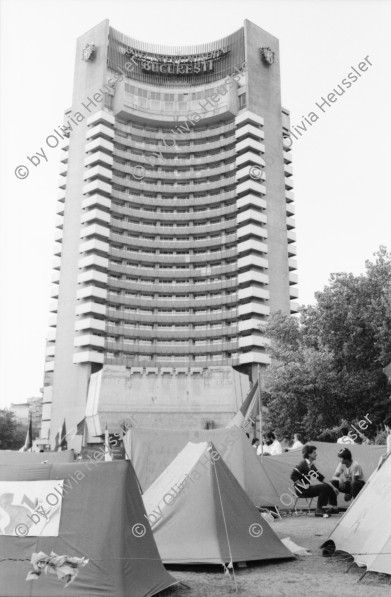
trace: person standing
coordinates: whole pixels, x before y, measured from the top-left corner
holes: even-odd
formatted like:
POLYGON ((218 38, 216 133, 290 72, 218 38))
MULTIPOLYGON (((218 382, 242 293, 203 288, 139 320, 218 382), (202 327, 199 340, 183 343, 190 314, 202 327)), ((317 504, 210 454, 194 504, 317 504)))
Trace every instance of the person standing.
POLYGON ((317 457, 317 450, 316 446, 306 445, 302 449, 303 459, 293 470, 290 477, 294 484, 295 491, 297 496, 307 498, 318 497, 315 517, 323 517, 335 513, 339 513, 337 502, 338 489, 325 481, 325 477, 318 471, 314 463, 317 457), (320 480, 320 483, 312 484, 312 479, 320 480), (328 503, 331 507, 326 511, 323 509, 328 503))
POLYGON ((345 448, 338 451, 338 456, 340 462, 331 481, 332 485, 345 494, 344 499, 345 501, 349 501, 357 496, 365 484, 363 472, 361 465, 355 460, 353 460, 351 452, 349 449, 345 448))

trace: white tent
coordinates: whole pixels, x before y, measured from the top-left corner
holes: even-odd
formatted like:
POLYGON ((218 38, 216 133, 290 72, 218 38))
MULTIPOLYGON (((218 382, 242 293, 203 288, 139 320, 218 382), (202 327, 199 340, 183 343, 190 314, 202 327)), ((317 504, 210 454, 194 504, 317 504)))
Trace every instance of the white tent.
POLYGON ((258 511, 211 442, 189 443, 185 447, 147 490, 143 497, 144 503, 158 549, 164 563, 186 564, 193 563, 225 564, 244 561, 287 558, 291 558, 292 554, 283 544, 258 511))
POLYGON ((391 575, 391 516, 390 512, 391 496, 391 454, 381 468, 373 473, 366 485, 341 519, 326 543, 330 541, 334 543, 336 550, 347 552, 352 555, 357 565, 366 567, 368 572, 373 571, 391 575))

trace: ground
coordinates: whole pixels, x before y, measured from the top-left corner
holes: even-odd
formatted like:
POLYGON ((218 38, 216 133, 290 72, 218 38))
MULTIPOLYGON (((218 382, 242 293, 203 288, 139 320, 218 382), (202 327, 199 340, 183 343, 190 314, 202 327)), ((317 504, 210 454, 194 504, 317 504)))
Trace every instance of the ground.
POLYGON ((320 545, 326 540, 341 516, 333 516, 328 519, 316 518, 312 515, 293 517, 285 517, 273 523, 272 527, 280 538, 289 537, 297 544, 310 550, 311 556, 300 556, 295 560, 278 562, 250 564, 247 568, 241 569, 235 568, 236 586, 233 576, 228 577, 218 568, 209 569, 203 568, 169 569, 173 576, 191 589, 186 589, 182 584, 178 588, 165 591, 164 595, 175 597, 224 597, 237 594, 248 597, 391 597, 391 576, 374 573, 369 573, 359 583, 358 581, 364 570, 355 565, 346 573, 347 568, 353 559, 340 555, 328 558, 322 557, 320 545))

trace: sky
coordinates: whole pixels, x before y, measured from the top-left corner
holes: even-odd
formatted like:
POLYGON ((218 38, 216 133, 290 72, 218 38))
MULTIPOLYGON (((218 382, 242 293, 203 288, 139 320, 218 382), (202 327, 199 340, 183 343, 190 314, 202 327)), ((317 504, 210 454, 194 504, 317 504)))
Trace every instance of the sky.
POLYGON ((381 243, 391 249, 390 233, 391 211, 388 186, 391 94, 389 74, 391 2, 387 1, 295 1, 246 1, 182 0, 178 2, 117 0, 39 1, 0 0, 1 53, 0 58, 1 94, 0 261, 0 408, 38 395, 42 384, 48 316, 56 202, 59 177, 59 148, 47 149, 47 161, 31 167, 29 176, 22 180, 15 177, 15 169, 43 146, 46 138, 63 120, 63 113, 71 105, 76 38, 106 18, 114 28, 136 39, 163 45, 192 45, 216 40, 238 30, 247 18, 278 38, 280 42, 282 101, 291 114, 291 125, 298 127, 312 110, 320 116, 292 145, 298 252, 299 300, 301 304, 314 303, 314 292, 324 289, 332 272, 365 272, 365 260, 371 259, 381 243), (371 66, 343 95, 322 110, 317 105, 367 56, 371 66))

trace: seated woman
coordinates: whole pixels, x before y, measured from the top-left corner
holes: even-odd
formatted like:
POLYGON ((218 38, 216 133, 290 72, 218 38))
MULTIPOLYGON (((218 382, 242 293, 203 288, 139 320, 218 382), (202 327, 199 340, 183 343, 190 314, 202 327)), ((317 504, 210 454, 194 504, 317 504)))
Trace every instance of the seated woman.
POLYGON ((317 450, 316 446, 310 445, 305 445, 302 450, 303 460, 292 470, 291 479, 294 484, 295 491, 297 496, 306 498, 318 496, 317 507, 315 513, 315 517, 324 517, 334 513, 338 513, 337 501, 338 489, 325 481, 325 477, 318 471, 314 463, 317 457, 317 450), (330 507, 326 512, 323 508, 330 503, 330 507), (313 479, 321 482, 320 483, 312 484, 313 479))
POLYGON ((360 491, 365 484, 363 477, 363 471, 361 466, 357 461, 353 460, 352 455, 349 449, 345 448, 338 451, 338 456, 340 462, 335 472, 331 482, 333 486, 343 493, 345 494, 344 499, 345 501, 349 501, 357 496, 360 491))

